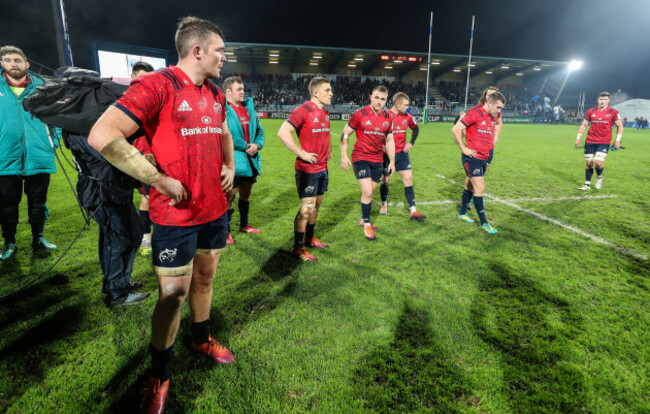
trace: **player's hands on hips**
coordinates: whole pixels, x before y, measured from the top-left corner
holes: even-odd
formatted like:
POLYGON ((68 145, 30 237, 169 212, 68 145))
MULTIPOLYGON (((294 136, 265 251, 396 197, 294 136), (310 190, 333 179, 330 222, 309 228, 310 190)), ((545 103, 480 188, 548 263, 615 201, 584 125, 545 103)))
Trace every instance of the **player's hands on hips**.
POLYGON ((462 153, 465 155, 471 157, 475 157, 477 153, 476 152, 476 151, 469 148, 465 146, 464 148, 463 146, 462 153))
POLYGON ((580 145, 580 139, 576 139, 575 144, 574 143, 575 147, 579 147, 580 145))
POLYGON ((310 164, 314 164, 317 160, 317 154, 313 153, 309 153, 301 149, 299 154, 299 158, 306 162, 310 164))
POLYGON ((615 141, 614 144, 614 148, 617 150, 621 149, 620 148, 620 141, 615 141))
POLYGON ((410 143, 406 143, 406 144, 403 150, 404 153, 408 153, 413 147, 414 146, 410 143))
POLYGON ((350 166, 352 165, 349 159, 350 158, 344 157, 341 160, 341 165, 342 169, 346 172, 348 171, 350 166))
POLYGON ((256 155, 259 149, 259 146, 256 144, 248 144, 248 148, 245 152, 250 156, 252 157, 256 155))
POLYGON ((222 189, 225 193, 231 190, 233 186, 234 176, 235 170, 229 168, 223 164, 221 174, 221 181, 222 189))
POLYGON ((151 186, 155 188, 161 193, 166 196, 173 198, 168 205, 173 206, 181 202, 182 200, 187 199, 187 193, 182 183, 179 181, 166 175, 161 173, 155 181, 151 183, 151 186))

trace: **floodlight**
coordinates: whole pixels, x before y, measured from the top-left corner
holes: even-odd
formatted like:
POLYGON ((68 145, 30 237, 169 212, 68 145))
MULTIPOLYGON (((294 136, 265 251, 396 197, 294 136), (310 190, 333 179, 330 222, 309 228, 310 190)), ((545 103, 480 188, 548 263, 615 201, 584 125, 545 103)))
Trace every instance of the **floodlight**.
POLYGON ((569 71, 573 71, 578 70, 583 66, 583 62, 580 60, 572 60, 569 64, 569 68, 568 66, 569 71))

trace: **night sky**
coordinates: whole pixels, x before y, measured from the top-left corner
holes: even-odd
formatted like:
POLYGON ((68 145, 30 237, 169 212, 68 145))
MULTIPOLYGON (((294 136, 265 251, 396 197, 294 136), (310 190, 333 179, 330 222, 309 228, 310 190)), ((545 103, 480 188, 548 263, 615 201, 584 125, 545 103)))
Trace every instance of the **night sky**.
MULTIPOLYGON (((200 0, 65 0, 65 4, 75 65, 92 68, 94 64, 92 40, 102 40, 171 50, 171 64, 176 61, 173 39, 177 18, 190 14, 208 19, 218 24, 225 33, 226 41, 289 44, 427 52, 429 13, 434 11, 434 30, 433 53, 467 54, 472 14, 476 15, 474 55, 566 61, 581 58, 585 67, 572 75, 565 93, 587 92, 587 107, 596 102, 596 94, 603 89, 613 92, 620 89, 634 98, 650 98, 650 0, 549 0, 489 1, 485 0, 377 2, 253 1, 240 0, 231 2, 200 0)), ((20 46, 31 59, 53 68, 58 66, 51 0, 33 0, 28 2, 13 2, 0 16, 0 43, 20 46)))

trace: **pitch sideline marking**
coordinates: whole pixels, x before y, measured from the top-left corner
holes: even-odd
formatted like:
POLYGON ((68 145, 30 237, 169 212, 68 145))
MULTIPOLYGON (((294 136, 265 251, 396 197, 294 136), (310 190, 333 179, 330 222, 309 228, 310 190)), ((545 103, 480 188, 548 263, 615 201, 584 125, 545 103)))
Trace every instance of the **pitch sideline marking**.
MULTIPOLYGON (((570 200, 584 200, 597 199, 616 198, 616 195, 597 195, 591 196, 587 195, 585 196, 570 196, 554 198, 550 197, 517 198, 513 199, 503 199, 504 201, 513 202, 528 202, 545 201, 550 202, 570 200)), ((441 205, 458 203, 458 200, 441 200, 437 201, 418 201, 416 205, 441 205)), ((403 202, 388 202, 387 205, 399 207, 407 205, 403 202)), ((380 202, 375 202, 375 204, 380 205, 380 202)))
MULTIPOLYGON (((643 260, 648 260, 648 257, 619 246, 600 237, 591 234, 565 223, 542 214, 522 207, 510 201, 503 199, 484 193, 484 196, 489 198, 496 202, 501 203, 520 211, 525 212, 537 218, 551 223, 581 235, 596 242, 613 248, 621 253, 643 260)), ((442 175, 437 174, 437 177, 448 181, 455 184, 459 185, 461 184, 442 175)))

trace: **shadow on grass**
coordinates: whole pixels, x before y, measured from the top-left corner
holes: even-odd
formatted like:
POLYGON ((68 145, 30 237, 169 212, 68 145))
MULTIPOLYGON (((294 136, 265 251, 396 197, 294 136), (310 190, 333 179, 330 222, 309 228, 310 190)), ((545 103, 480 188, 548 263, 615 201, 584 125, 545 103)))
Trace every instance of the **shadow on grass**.
POLYGON ((622 273, 627 278, 627 282, 647 292, 649 290, 650 276, 650 260, 644 260, 636 258, 627 258, 624 263, 625 263, 626 272, 622 273))
POLYGON ((150 372, 148 371, 150 358, 147 346, 143 347, 132 355, 125 364, 121 366, 112 379, 101 392, 97 398, 103 398, 109 395, 113 402, 110 406, 110 412, 117 413, 137 413, 142 396, 141 391, 147 385, 150 372))
POLYGON ((517 275, 502 264, 494 262, 491 266, 492 272, 480 279, 478 292, 471 307, 471 315, 474 326, 481 338, 501 352, 503 377, 507 385, 504 390, 508 394, 513 413, 543 412, 580 413, 588 411, 588 387, 578 367, 571 362, 572 342, 580 334, 582 322, 580 318, 567 302, 542 290, 524 275, 517 275))
MULTIPOLYGON (((13 402, 34 385, 40 383, 44 380, 46 371, 58 363, 59 358, 66 352, 65 340, 75 334, 81 329, 81 324, 77 321, 82 321, 86 315, 84 303, 77 303, 73 305, 64 306, 40 320, 30 328, 21 332, 17 337, 8 340, 0 351, 0 364, 4 379, 0 389, 5 397, 0 402, 0 411, 4 412, 13 402)), ((24 305, 18 307, 24 311, 23 318, 39 318, 31 306, 29 310, 24 305)), ((68 300, 68 295, 58 290, 59 296, 58 300, 62 302, 68 300)), ((49 306, 55 305, 55 300, 47 299, 49 306)), ((3 316, 3 325, 7 324, 6 316, 3 316)), ((39 303, 38 298, 34 303, 39 303)))
POLYGON ((431 327, 430 315, 424 310, 415 308, 407 301, 398 323, 393 341, 388 345, 373 351, 363 359, 355 373, 356 396, 364 401, 364 408, 370 412, 387 413, 429 412, 436 413, 449 413, 464 412, 470 405, 478 408, 479 398, 471 394, 471 385, 468 379, 439 343, 431 327))

